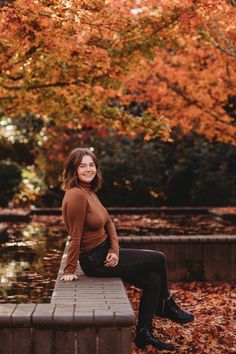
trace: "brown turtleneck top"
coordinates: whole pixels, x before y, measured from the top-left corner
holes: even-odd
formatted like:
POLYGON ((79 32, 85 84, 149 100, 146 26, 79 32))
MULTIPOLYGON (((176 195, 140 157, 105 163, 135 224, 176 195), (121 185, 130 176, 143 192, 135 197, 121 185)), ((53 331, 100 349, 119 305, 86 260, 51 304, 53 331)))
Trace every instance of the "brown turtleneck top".
POLYGON ((80 182, 80 187, 73 187, 66 191, 62 203, 62 216, 67 230, 70 236, 66 264, 63 274, 74 274, 77 269, 78 255, 88 251, 103 242, 108 235, 111 245, 109 252, 112 252, 119 256, 119 248, 118 239, 115 227, 107 211, 91 188, 91 183, 80 182))

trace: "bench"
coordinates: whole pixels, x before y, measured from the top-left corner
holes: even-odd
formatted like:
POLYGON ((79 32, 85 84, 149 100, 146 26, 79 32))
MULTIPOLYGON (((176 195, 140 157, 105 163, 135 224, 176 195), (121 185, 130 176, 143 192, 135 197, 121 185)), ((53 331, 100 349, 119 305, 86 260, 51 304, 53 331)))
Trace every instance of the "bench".
POLYGON ((89 277, 85 275, 78 264, 77 274, 80 279, 69 282, 64 282, 60 280, 64 270, 67 255, 68 241, 67 242, 50 303, 60 307, 60 311, 66 316, 70 315, 76 323, 77 331, 77 341, 76 346, 78 349, 78 353, 91 354, 120 353, 125 354, 131 353, 131 345, 132 339, 130 327, 134 324, 135 320, 134 312, 126 293, 123 283, 120 278, 105 278, 89 277))
POLYGON ((51 300, 51 303, 43 303, 39 304, 31 303, 14 304, 8 303, 0 304, 0 354, 103 354, 131 354, 131 328, 135 319, 133 310, 125 291, 122 281, 118 278, 94 278, 85 276, 78 266, 79 280, 71 282, 64 282, 60 280, 66 259, 67 242, 51 300))

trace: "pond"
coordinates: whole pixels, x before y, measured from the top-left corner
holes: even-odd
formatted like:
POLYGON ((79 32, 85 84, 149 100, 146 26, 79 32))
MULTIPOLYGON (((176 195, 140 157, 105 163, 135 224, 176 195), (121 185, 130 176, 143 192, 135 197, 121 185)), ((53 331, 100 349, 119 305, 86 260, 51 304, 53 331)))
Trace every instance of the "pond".
MULTIPOLYGON (((31 223, 9 223, 8 228, 6 233, 0 236, 0 254, 1 258, 0 265, 0 279, 1 283, 0 298, 0 302, 19 303, 26 303, 30 302, 39 303, 49 303, 51 297, 60 264, 61 259, 65 245, 67 234, 65 230, 60 216, 33 216, 31 223)), ((111 215, 119 236, 132 235, 213 235, 217 234, 236 235, 236 225, 217 217, 209 215, 164 215, 159 216, 151 215, 118 215, 111 215)))
POLYGON ((27 224, 23 223, 10 223, 6 234, 1 236, 0 251, 1 260, 0 275, 1 283, 0 298, 0 302, 19 303, 29 302, 40 303, 49 303, 51 297, 65 244, 66 240, 66 233, 60 222, 54 217, 47 217, 47 223, 43 220, 33 219, 31 223, 27 224))

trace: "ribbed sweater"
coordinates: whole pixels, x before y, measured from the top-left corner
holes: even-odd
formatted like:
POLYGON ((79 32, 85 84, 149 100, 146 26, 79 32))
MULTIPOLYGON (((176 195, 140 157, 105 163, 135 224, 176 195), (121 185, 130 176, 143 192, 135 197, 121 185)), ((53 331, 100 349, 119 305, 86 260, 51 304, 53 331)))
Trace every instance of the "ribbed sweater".
POLYGON ((63 274, 74 274, 77 269, 77 264, 79 255, 90 250, 104 241, 108 235, 111 245, 109 252, 112 252, 119 256, 119 248, 118 239, 115 227, 106 209, 102 204, 95 193, 91 188, 91 183, 80 182, 80 187, 74 187, 67 190, 62 201, 62 215, 64 223, 69 234, 70 235, 66 263, 63 274))

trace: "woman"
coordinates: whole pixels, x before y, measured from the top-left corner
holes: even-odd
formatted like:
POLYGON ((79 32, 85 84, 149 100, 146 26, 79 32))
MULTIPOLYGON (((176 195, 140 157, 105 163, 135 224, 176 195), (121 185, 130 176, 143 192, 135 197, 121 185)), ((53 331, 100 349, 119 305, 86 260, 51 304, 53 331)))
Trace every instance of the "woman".
POLYGON ((152 333, 152 320, 155 315, 168 318, 175 322, 183 324, 191 321, 195 318, 191 313, 181 310, 174 301, 168 290, 166 260, 164 254, 158 251, 134 249, 119 249, 118 239, 116 230, 107 211, 100 202, 95 192, 101 187, 102 177, 97 158, 88 148, 76 148, 69 155, 66 161, 63 173, 63 180, 65 192, 62 204, 62 213, 64 222, 70 236, 68 248, 67 260, 61 280, 68 281, 78 279, 76 274, 78 258, 81 267, 86 275, 98 277, 120 277, 125 281, 143 290, 140 301, 135 343, 138 347, 143 349, 150 344, 157 349, 174 350, 174 344, 161 342, 152 333))

